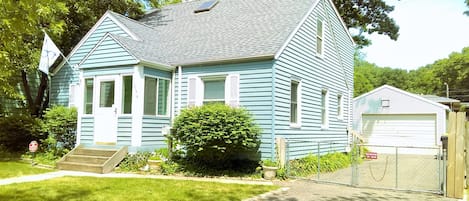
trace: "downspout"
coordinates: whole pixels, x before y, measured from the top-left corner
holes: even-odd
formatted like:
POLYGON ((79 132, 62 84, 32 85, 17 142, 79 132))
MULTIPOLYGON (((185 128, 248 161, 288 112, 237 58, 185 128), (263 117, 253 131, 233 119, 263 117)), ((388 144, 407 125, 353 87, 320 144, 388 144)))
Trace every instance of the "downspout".
POLYGON ((176 72, 177 71, 173 70, 172 75, 171 93, 171 110, 170 125, 172 126, 173 121, 175 116, 174 117, 175 113, 175 104, 174 106, 175 100, 175 95, 174 97, 175 91, 175 85, 176 87, 175 82, 176 84, 175 77, 176 72))
POLYGON ((271 111, 272 115, 271 130, 271 160, 275 160, 276 155, 275 148, 275 126, 275 89, 276 91, 275 84, 275 74, 276 76, 275 70, 276 62, 274 62, 272 66, 272 98, 272 104, 271 102, 272 107, 271 111))
POLYGON ((180 66, 178 66, 178 105, 177 110, 179 114, 181 110, 182 93, 182 89, 181 91, 182 85, 182 67, 180 66))

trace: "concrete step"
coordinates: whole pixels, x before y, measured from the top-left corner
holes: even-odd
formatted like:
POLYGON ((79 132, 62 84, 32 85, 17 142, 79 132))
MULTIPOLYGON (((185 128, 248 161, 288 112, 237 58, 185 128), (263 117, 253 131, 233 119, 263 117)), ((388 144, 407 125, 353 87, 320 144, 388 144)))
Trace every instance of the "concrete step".
POLYGON ((100 173, 102 174, 111 172, 117 165, 121 161, 123 160, 126 155, 128 150, 125 146, 118 149, 114 148, 110 149, 102 148, 84 148, 83 145, 80 145, 74 149, 64 156, 57 164, 57 168, 63 170, 69 170, 89 172, 100 173))
POLYGON ((98 164, 103 165, 110 157, 101 156, 97 156, 79 155, 70 155, 65 158, 66 163, 67 162, 74 162, 81 163, 94 164, 98 164))
POLYGON ((73 154, 74 155, 78 155, 95 156, 99 156, 110 157, 114 155, 118 150, 111 149, 107 149, 89 148, 77 148, 73 154))
POLYGON ((73 162, 62 161, 57 163, 57 168, 63 170, 70 170, 77 171, 90 172, 103 174, 103 165, 93 164, 89 164, 74 162, 73 162))

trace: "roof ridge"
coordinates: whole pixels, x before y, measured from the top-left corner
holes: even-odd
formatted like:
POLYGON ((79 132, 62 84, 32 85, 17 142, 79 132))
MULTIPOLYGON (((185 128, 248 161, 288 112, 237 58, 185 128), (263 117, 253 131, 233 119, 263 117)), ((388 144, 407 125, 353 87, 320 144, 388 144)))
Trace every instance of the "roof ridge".
MULTIPOLYGON (((110 10, 107 11, 111 12, 109 13, 120 18, 122 18, 130 22, 135 23, 139 25, 143 26, 152 30, 157 31, 157 30, 152 27, 145 24, 141 22, 125 16, 110 10)), ((146 15, 145 13, 144 17, 146 15)), ((128 26, 127 28, 129 28, 128 26)))

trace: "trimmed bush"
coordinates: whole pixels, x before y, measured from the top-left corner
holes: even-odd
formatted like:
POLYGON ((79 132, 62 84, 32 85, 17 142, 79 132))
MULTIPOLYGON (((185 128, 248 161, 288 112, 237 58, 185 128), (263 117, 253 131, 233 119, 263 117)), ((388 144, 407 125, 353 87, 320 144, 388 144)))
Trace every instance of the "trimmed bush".
POLYGON ((56 156, 61 157, 69 151, 74 148, 76 141, 77 117, 77 112, 76 108, 70 108, 62 106, 55 106, 47 110, 44 116, 42 127, 42 131, 48 134, 48 138, 42 141, 47 147, 47 152, 52 152, 56 156))
POLYGON ((251 116, 247 110, 240 108, 235 108, 222 104, 209 104, 199 107, 194 107, 182 110, 180 115, 175 118, 174 125, 175 131, 171 137, 175 140, 175 143, 183 147, 186 151, 186 158, 196 163, 216 169, 230 168, 238 166, 242 160, 259 160, 259 156, 258 151, 260 143, 260 129, 254 122, 251 116))
POLYGON ((16 114, 10 116, 4 117, 0 117, 0 148, 9 152, 23 152, 28 150, 28 144, 33 140, 37 140, 44 139, 45 135, 41 135, 40 128, 40 122, 39 120, 28 115, 20 115, 16 114))

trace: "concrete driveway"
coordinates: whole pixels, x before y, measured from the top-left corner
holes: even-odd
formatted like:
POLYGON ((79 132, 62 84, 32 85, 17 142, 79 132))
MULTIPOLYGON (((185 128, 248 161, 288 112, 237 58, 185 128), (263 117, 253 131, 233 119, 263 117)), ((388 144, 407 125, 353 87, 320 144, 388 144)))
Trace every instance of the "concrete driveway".
POLYGON ((425 193, 421 193, 402 191, 383 190, 364 188, 349 187, 349 186, 333 184, 323 184, 308 180, 297 180, 295 181, 281 181, 273 182, 278 185, 289 188, 288 190, 280 191, 275 194, 261 196, 253 200, 276 201, 344 201, 342 200, 348 201, 355 200, 360 201, 364 200, 365 201, 398 201, 407 200, 412 201, 416 200, 435 201, 456 201, 457 199, 446 198, 437 194, 425 193))

